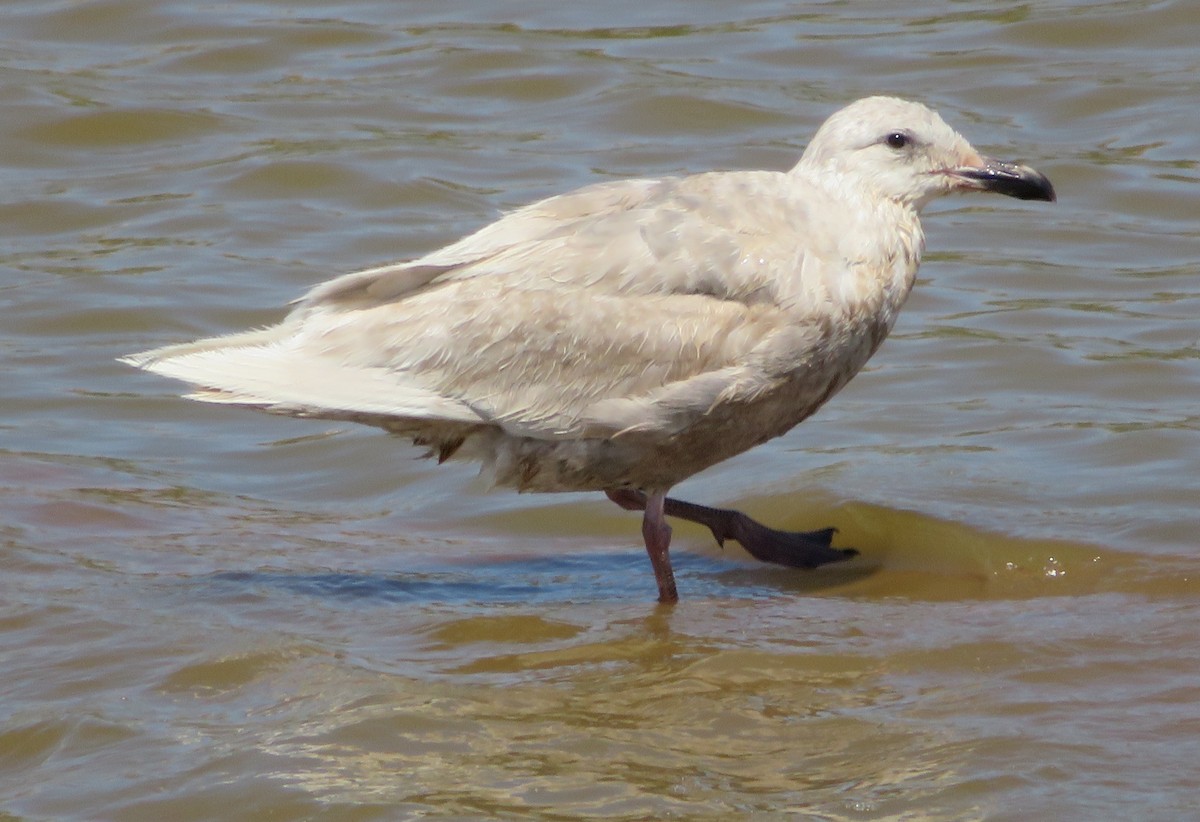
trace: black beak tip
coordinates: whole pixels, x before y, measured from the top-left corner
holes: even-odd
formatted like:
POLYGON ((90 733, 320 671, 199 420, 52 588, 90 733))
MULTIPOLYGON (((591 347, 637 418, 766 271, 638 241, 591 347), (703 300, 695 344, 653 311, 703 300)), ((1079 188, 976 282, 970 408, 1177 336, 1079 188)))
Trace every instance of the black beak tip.
POLYGON ((1048 178, 1044 175, 1031 169, 1023 169, 1027 174, 1022 175, 1022 183, 1025 187, 1018 186, 1018 190, 1010 195, 1019 199, 1052 202, 1057 202, 1057 196, 1054 187, 1048 178))
POLYGON ((1049 202, 1057 202, 1057 197, 1056 192, 1048 178, 1043 178, 1045 182, 1044 193, 1043 200, 1049 202))
POLYGON ((1054 187, 1046 176, 1032 168, 1012 163, 990 160, 981 168, 962 169, 957 172, 959 176, 971 181, 974 187, 1022 200, 1057 202, 1057 197, 1054 187))

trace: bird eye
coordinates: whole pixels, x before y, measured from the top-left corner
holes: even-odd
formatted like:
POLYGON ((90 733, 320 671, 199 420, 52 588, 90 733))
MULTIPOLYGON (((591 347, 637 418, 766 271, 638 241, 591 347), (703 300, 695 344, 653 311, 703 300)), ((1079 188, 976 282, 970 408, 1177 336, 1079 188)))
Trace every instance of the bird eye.
POLYGON ((890 133, 885 137, 885 141, 888 146, 894 149, 901 149, 906 147, 912 143, 911 139, 909 135, 901 131, 895 131, 890 133))

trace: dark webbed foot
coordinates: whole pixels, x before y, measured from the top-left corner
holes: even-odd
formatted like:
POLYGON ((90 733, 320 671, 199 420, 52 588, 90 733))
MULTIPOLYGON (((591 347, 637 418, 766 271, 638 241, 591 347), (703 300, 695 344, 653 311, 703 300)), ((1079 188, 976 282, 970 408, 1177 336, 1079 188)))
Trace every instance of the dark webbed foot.
MULTIPOLYGON (((852 548, 832 548, 831 541, 836 529, 830 528, 808 532, 789 532, 772 529, 736 510, 712 508, 667 497, 663 509, 666 515, 701 524, 709 528, 717 542, 724 547, 725 540, 734 539, 752 556, 761 561, 797 568, 814 568, 824 564, 846 560, 858 555, 858 551, 852 548)), ((641 492, 625 489, 609 492, 609 497, 619 505, 630 510, 644 510, 647 498, 641 492)))
POLYGON ((790 532, 771 529, 737 510, 711 509, 720 513, 721 517, 711 524, 706 522, 718 543, 723 546, 726 539, 734 539, 749 553, 758 560, 798 568, 814 568, 824 564, 847 560, 859 554, 854 548, 832 548, 831 541, 836 529, 829 528, 808 532, 790 532))

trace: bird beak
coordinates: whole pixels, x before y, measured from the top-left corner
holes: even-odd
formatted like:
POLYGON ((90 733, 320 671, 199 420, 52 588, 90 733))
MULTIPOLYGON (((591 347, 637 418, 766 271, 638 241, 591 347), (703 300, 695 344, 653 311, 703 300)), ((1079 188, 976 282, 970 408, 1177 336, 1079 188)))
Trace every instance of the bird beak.
POLYGON ((1057 201, 1053 186, 1047 177, 1034 169, 1026 166, 984 157, 980 164, 949 169, 944 172, 962 183, 966 188, 997 193, 1023 200, 1057 201))

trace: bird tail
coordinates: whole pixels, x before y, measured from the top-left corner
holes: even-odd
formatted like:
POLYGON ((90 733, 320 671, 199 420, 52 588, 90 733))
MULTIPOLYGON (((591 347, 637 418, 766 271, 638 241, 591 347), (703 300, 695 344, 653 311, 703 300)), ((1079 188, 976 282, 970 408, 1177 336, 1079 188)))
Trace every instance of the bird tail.
POLYGON ((343 419, 386 419, 477 424, 486 420, 464 403, 418 384, 409 373, 385 368, 346 364, 324 354, 304 349, 289 332, 277 326, 270 328, 164 347, 119 358, 126 364, 194 385, 198 389, 184 396, 200 401, 245 406, 282 414, 343 419))

